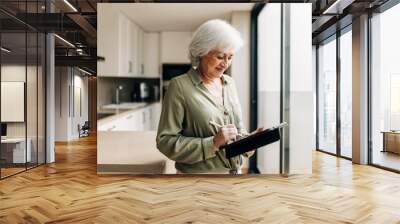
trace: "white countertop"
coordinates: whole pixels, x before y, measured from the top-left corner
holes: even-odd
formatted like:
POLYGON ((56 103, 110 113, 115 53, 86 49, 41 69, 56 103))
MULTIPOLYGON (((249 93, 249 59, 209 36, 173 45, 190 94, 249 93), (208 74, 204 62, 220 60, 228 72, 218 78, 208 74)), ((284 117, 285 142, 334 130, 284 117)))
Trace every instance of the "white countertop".
POLYGON ((160 101, 156 101, 154 102, 130 102, 118 104, 109 104, 101 106, 100 107, 100 111, 99 109, 98 113, 108 113, 112 114, 112 115, 102 118, 97 121, 98 126, 105 124, 109 122, 112 122, 119 118, 119 117, 127 115, 134 111, 144 108, 153 104, 154 103, 160 103, 160 101))
MULTIPOLYGON (((15 143, 13 144, 23 142, 25 141, 25 138, 13 138, 9 137, 3 138, 2 136, 1 141, 1 143, 15 143)), ((27 141, 30 141, 30 138, 27 138, 27 141)))
POLYGON ((126 103, 114 104, 109 104, 101 106, 101 109, 112 109, 119 110, 117 109, 127 110, 131 110, 143 107, 150 103, 142 102, 124 102, 126 103))

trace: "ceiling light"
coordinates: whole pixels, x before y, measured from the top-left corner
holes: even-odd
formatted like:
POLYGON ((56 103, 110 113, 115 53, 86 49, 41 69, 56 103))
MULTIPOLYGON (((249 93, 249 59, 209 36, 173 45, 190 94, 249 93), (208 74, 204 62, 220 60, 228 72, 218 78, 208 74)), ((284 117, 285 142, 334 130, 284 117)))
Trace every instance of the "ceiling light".
POLYGON ((84 73, 90 76, 94 75, 93 74, 85 70, 78 67, 78 71, 79 70, 84 73))
POLYGON ((343 9, 344 9, 354 2, 356 0, 337 0, 326 9, 324 11, 322 14, 339 14, 343 13, 343 9))
POLYGON ((54 34, 56 37, 68 45, 74 48, 75 48, 75 45, 74 45, 70 42, 60 36, 56 34, 54 34))
POLYGON ((69 2, 67 1, 69 0, 64 0, 64 1, 74 12, 78 12, 78 10, 69 2))
POLYGON ((4 47, 1 47, 1 51, 3 51, 7 53, 10 53, 12 51, 4 47))

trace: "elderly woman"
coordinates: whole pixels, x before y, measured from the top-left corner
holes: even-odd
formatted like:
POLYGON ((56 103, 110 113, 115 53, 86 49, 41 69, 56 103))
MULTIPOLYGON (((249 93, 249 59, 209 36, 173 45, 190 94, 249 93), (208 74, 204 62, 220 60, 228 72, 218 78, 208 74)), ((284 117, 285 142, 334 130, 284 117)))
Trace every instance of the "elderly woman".
MULTIPOLYGON (((192 68, 186 73, 171 80, 167 91, 165 95, 156 139, 158 149, 170 159, 176 161, 175 166, 179 173, 225 173, 234 172, 239 169, 242 164, 242 157, 238 156, 230 159, 226 159, 224 150, 219 150, 220 146, 234 139, 240 134, 245 134, 246 130, 243 125, 241 112, 235 84, 233 79, 224 73, 231 64, 234 54, 243 44, 239 32, 229 24, 221 20, 210 20, 200 26, 195 32, 189 47, 189 52, 192 68)), ((252 153, 242 155, 250 157, 252 153)))

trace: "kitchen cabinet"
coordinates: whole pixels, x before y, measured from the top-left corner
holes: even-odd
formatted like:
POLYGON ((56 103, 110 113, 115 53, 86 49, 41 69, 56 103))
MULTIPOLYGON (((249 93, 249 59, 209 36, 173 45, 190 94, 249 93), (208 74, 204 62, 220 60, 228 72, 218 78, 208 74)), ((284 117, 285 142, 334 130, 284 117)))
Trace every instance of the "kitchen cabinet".
POLYGON ((143 131, 147 131, 151 129, 151 112, 150 114, 151 108, 149 107, 142 109, 142 121, 143 131))
POLYGON ((125 15, 119 12, 112 14, 110 14, 112 7, 108 10, 99 10, 100 15, 98 19, 98 40, 97 44, 98 48, 98 55, 106 59, 103 61, 98 61, 98 76, 119 77, 128 77, 133 75, 132 53, 131 49, 134 47, 131 40, 132 40, 131 22, 125 15), (117 25, 115 21, 108 18, 117 16, 117 25))
POLYGON ((144 74, 144 45, 143 47, 144 39, 144 32, 142 29, 138 28, 138 38, 137 45, 138 59, 137 57, 138 68, 137 72, 138 76, 143 76, 144 74))
POLYGON ((143 126, 141 122, 140 123, 141 118, 141 114, 136 111, 129 113, 128 114, 117 119, 114 123, 116 127, 114 131, 139 131, 143 129, 143 126))
POLYGON ((142 131, 147 130, 146 123, 147 118, 148 120, 148 116, 145 112, 144 109, 140 109, 132 112, 122 117, 121 117, 115 121, 116 128, 115 131, 142 131))
POLYGON ((151 130, 156 130, 158 129, 158 125, 161 113, 161 103, 155 103, 150 106, 151 119, 151 130))
POLYGON ((158 123, 161 111, 161 103, 153 103, 142 108, 129 111, 119 115, 115 115, 110 121, 104 122, 98 127, 98 131, 146 131, 157 130, 158 126, 158 123))
POLYGON ((140 41, 139 35, 140 29, 135 23, 131 22, 130 25, 130 43, 131 45, 129 49, 130 50, 131 76, 135 77, 140 76, 139 72, 140 68, 140 58, 138 46, 141 40, 140 41))
POLYGON ((122 14, 120 14, 119 17, 119 48, 118 46, 119 52, 119 59, 120 57, 119 64, 119 75, 122 76, 131 76, 133 72, 132 63, 132 55, 131 57, 132 51, 129 49, 132 49, 131 34, 131 24, 128 18, 122 14))
POLYGON ((120 74, 119 67, 120 54, 119 53, 119 28, 120 28, 119 24, 121 21, 121 15, 112 7, 107 7, 103 4, 99 4, 98 8, 97 33, 97 48, 98 56, 104 57, 106 59, 103 61, 98 61, 97 64, 98 72, 98 76, 117 76, 120 74), (115 21, 118 21, 118 25, 115 24, 115 21), (114 18, 117 17, 116 20, 110 18, 114 18))
POLYGON ((145 32, 136 24, 134 22, 130 21, 129 28, 129 35, 128 35, 130 39, 129 43, 126 46, 126 48, 129 52, 130 53, 127 55, 130 70, 129 68, 128 76, 133 77, 143 77, 144 75, 144 44, 143 44, 145 36, 145 32))
POLYGON ((108 122, 110 123, 102 124, 98 124, 98 131, 114 131, 116 127, 117 126, 113 123, 115 122, 108 122))
POLYGON ((144 48, 143 44, 145 33, 142 29, 125 15, 117 9, 113 8, 112 6, 105 8, 104 5, 100 5, 98 11, 98 35, 97 44, 98 56, 104 57, 105 61, 98 61, 98 76, 117 77, 142 77, 144 73, 144 48), (115 22, 114 17, 117 17, 117 25, 115 22))
POLYGON ((158 121, 160 114, 157 114, 158 109, 157 105, 160 103, 154 103, 149 106, 142 109, 142 119, 143 131, 157 130, 158 122, 158 121))
POLYGON ((160 38, 160 34, 157 32, 153 32, 149 33, 145 33, 144 36, 143 47, 146 51, 143 51, 144 67, 144 75, 145 77, 154 78, 159 78, 161 73, 160 70, 160 38))

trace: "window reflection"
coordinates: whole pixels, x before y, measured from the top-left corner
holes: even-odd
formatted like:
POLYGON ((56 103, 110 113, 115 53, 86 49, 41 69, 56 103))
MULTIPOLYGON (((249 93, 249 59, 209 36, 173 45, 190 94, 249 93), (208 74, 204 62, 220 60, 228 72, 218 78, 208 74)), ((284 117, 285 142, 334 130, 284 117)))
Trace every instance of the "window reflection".
MULTIPOLYGON (((24 171, 28 168, 31 168, 45 162, 45 70, 44 68, 46 55, 45 50, 45 35, 31 27, 0 11, 0 35, 1 55, 0 59, 1 75, 1 100, 1 133, 2 137, 0 147, 0 178, 4 178, 11 175, 24 171)), ((24 2, 26 1, 1 1, 0 6, 8 11, 13 13, 16 17, 24 16, 25 12, 32 13, 38 13, 43 12, 42 6, 45 1, 24 2)))
POLYGON ((6 128, 6 132, 2 134, 1 147, 1 173, 2 177, 8 176, 25 170, 25 163, 30 161, 30 141, 26 141, 25 99, 26 83, 26 34, 21 32, 22 33, 1 33, 1 46, 5 46, 9 51, 9 52, 2 50, 1 55, 1 122, 6 128))
POLYGON ((341 155, 350 158, 352 157, 352 34, 351 30, 341 35, 340 40, 340 104, 341 136, 341 148, 340 146, 341 155))
POLYGON ((372 76, 371 80, 372 90, 372 98, 371 102, 372 106, 371 116, 372 124, 372 163, 378 165, 397 170, 400 170, 400 90, 400 64, 398 60, 398 52, 400 52, 400 34, 395 27, 398 27, 398 21, 400 21, 400 5, 397 5, 392 8, 382 13, 374 15, 371 20, 372 26, 372 76))
POLYGON ((318 139, 319 145, 319 149, 325 151, 332 153, 336 153, 336 41, 335 39, 323 45, 320 45, 318 49, 319 77, 319 92, 318 96, 319 104, 318 112, 319 116, 319 133, 318 139))

